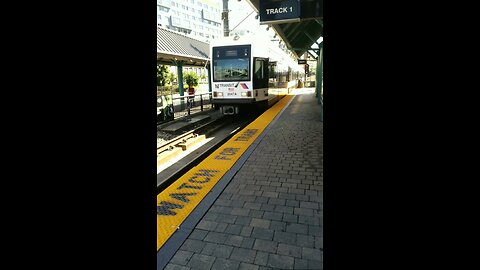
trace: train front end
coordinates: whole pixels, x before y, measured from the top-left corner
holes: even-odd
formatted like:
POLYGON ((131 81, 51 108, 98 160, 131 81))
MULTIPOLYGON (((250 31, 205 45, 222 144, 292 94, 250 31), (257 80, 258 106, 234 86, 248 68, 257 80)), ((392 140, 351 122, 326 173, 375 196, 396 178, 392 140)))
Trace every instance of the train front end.
POLYGON ((218 107, 223 114, 239 114, 239 105, 246 104, 252 104, 257 101, 253 95, 252 68, 252 48, 251 44, 235 44, 231 45, 212 46, 211 51, 212 60, 211 67, 213 94, 213 104, 218 107))

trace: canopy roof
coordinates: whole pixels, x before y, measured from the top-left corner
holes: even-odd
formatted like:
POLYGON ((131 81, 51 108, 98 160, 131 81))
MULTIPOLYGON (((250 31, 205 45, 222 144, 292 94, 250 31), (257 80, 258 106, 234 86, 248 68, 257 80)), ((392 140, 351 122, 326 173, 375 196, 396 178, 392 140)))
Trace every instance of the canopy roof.
MULTIPOLYGON (((319 38, 323 36, 323 0, 300 0, 303 8, 316 9, 307 12, 314 15, 304 19, 299 22, 276 24, 271 25, 290 50, 298 57, 307 51, 319 38)), ((260 0, 247 0, 258 14, 260 5, 260 0)))
POLYGON ((157 26, 157 62, 168 64, 171 64, 176 61, 183 61, 184 65, 205 66, 209 58, 209 44, 183 35, 157 26))

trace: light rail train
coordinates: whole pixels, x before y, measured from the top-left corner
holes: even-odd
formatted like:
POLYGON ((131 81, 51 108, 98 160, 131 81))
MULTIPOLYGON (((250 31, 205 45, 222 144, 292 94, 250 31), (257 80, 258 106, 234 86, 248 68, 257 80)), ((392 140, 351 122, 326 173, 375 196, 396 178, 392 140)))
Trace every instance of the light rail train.
POLYGON ((212 103, 219 108, 222 114, 239 114, 241 107, 254 106, 264 108, 268 105, 269 93, 269 89, 276 88, 291 88, 297 86, 297 79, 300 73, 298 65, 294 60, 284 56, 280 57, 272 53, 271 49, 264 42, 248 40, 248 37, 242 37, 237 36, 224 38, 211 44, 211 80, 213 96, 212 103))

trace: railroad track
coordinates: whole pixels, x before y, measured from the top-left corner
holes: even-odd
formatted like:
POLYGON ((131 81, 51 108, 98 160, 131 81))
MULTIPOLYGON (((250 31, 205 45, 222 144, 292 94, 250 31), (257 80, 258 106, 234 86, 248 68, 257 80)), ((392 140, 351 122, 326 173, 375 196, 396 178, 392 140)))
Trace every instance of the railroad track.
POLYGON ((161 165, 165 163, 190 148, 205 140, 207 134, 221 127, 228 122, 225 117, 220 117, 222 118, 215 119, 203 125, 185 133, 174 138, 160 145, 157 149, 157 166, 161 165))
POLYGON ((252 119, 244 119, 235 121, 231 121, 228 117, 214 127, 210 126, 199 128, 202 135, 207 135, 213 133, 214 139, 201 146, 190 154, 176 162, 164 170, 157 173, 157 193, 161 192, 182 175, 195 166, 214 151, 221 145, 250 123, 252 119))

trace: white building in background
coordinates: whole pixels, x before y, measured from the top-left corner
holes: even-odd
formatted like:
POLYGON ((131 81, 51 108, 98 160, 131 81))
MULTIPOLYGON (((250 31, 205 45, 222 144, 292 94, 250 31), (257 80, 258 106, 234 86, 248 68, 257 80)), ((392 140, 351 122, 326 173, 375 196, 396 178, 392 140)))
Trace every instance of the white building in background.
POLYGON ((213 39, 223 36, 222 19, 221 15, 222 11, 222 0, 157 0, 157 25, 164 28, 182 33, 188 36, 208 43, 213 39))

